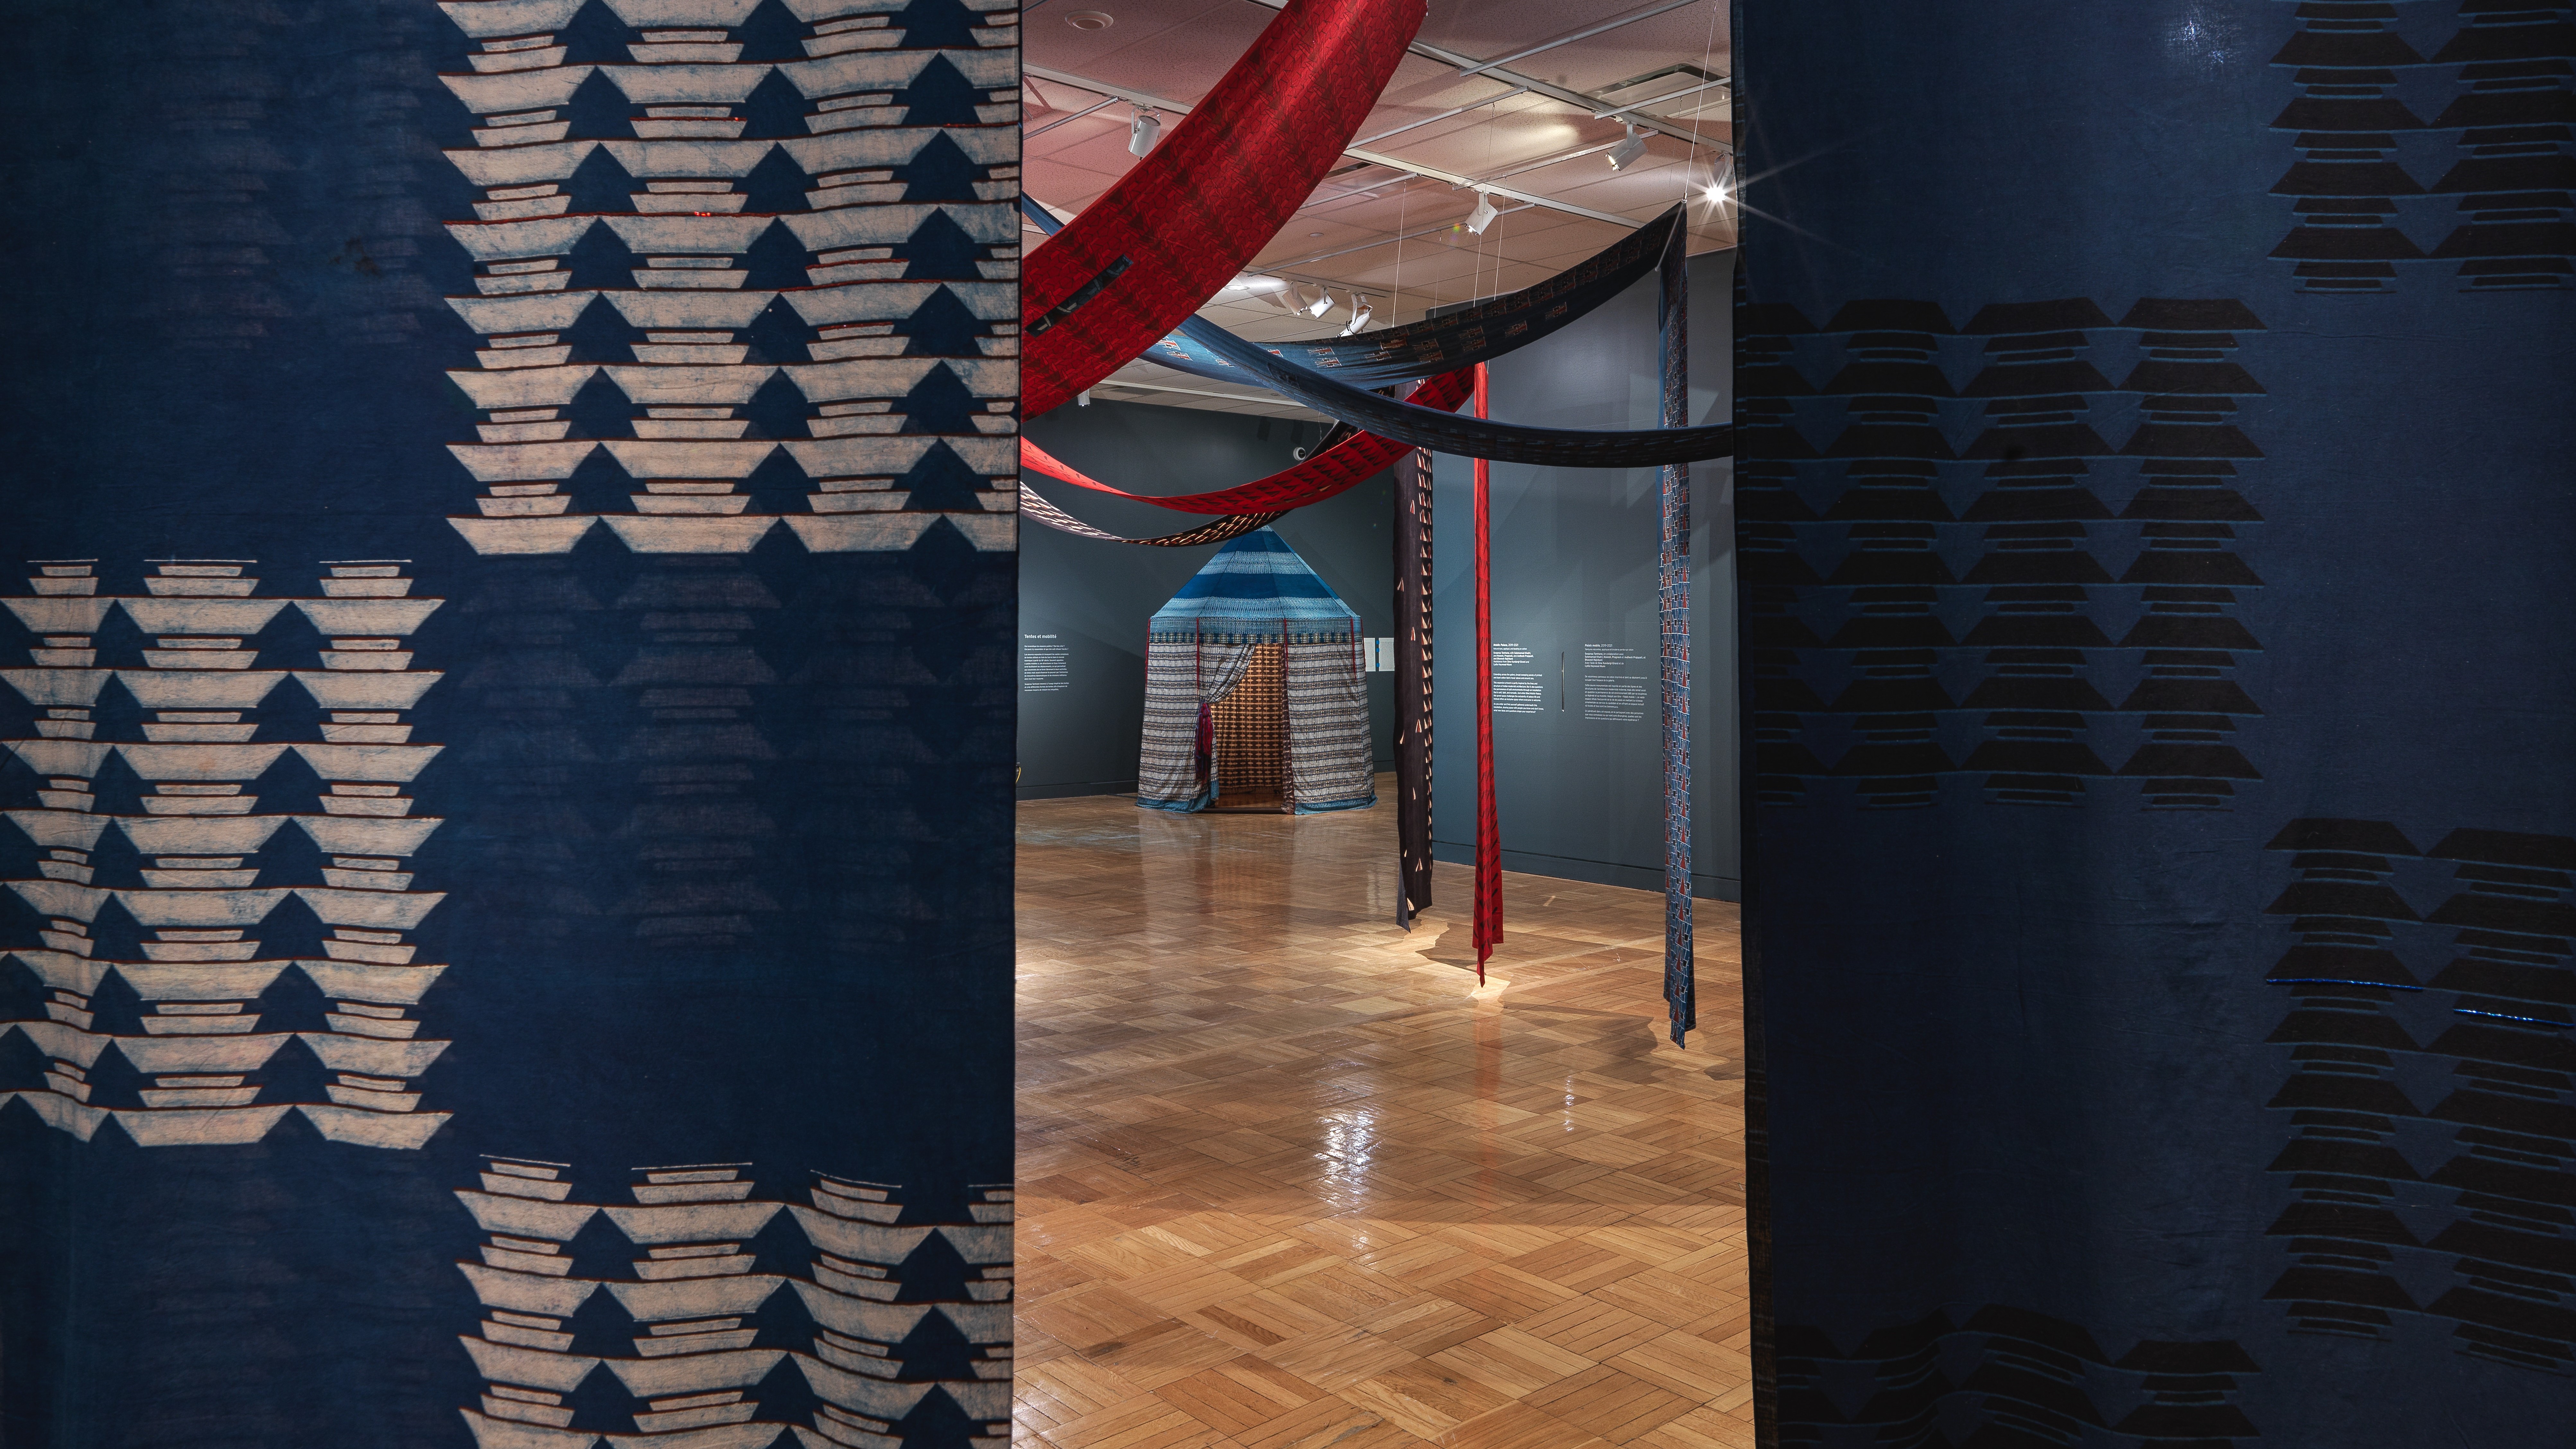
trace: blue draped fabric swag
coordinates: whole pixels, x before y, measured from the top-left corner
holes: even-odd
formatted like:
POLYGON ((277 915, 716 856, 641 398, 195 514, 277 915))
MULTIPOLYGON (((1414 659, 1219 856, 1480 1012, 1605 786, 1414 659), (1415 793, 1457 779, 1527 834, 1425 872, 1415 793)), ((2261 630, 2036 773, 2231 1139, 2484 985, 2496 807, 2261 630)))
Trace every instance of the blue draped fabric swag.
POLYGON ((1738 520, 1748 759, 1746 942, 1761 1434, 1780 1445, 2543 1446, 2576 1423, 2576 642, 2576 349, 2568 7, 2465 3, 1888 6, 1745 0, 1739 12, 1745 235, 1737 330, 1738 520))
MULTIPOLYGON (((1683 411, 1657 429, 1601 431, 1534 427, 1460 416, 1369 391, 1492 360, 1535 342, 1579 319, 1687 247, 1686 206, 1678 205, 1583 262, 1541 283, 1459 312, 1333 342, 1252 343, 1199 316, 1189 318, 1144 355, 1159 364, 1212 380, 1265 387, 1347 424, 1425 449, 1501 461, 1602 468, 1670 465, 1727 456, 1732 432, 1729 424, 1688 425, 1683 411)), ((1032 199, 1022 198, 1021 212, 1050 235, 1064 225, 1032 199)))

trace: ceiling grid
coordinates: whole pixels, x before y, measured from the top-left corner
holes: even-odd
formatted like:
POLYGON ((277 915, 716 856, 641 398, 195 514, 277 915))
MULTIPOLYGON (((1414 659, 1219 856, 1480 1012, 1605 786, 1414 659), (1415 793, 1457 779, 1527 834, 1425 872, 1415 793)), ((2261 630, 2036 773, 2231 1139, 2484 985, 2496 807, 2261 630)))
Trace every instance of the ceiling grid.
MULTIPOLYGON (((1376 328, 1542 280, 1688 198, 1693 254, 1734 246, 1732 207, 1712 200, 1711 183, 1725 175, 1732 144, 1729 39, 1721 0, 1649 0, 1569 26, 1566 6, 1544 0, 1433 0, 1417 39, 1342 161, 1246 273, 1253 286, 1330 291, 1334 306, 1317 318, 1252 289, 1224 293, 1200 314, 1255 341, 1332 337, 1350 323, 1352 295, 1365 296, 1376 328), (1465 227, 1481 182, 1499 213, 1480 235, 1465 227), (1608 157, 1633 133, 1644 152, 1615 170, 1608 157)), ((1174 125, 1250 45, 1283 0, 1041 0, 1025 10, 1025 180, 1030 195, 1061 215, 1078 213, 1131 166, 1130 125, 1141 104, 1174 125)), ((1138 360, 1094 388, 1099 397, 1290 418, 1317 416, 1264 391, 1227 388, 1138 360)))

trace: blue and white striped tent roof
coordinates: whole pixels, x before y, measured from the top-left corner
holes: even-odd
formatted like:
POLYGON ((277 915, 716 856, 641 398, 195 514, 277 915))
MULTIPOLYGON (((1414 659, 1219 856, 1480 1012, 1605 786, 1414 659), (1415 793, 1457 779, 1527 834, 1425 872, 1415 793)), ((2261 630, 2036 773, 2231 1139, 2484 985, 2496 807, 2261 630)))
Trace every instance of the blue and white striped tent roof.
POLYGON ((1291 633, 1355 634, 1358 617, 1271 528, 1262 528, 1227 542, 1151 619, 1150 632, 1163 636, 1200 631, 1210 635, 1275 632, 1284 625, 1291 633))

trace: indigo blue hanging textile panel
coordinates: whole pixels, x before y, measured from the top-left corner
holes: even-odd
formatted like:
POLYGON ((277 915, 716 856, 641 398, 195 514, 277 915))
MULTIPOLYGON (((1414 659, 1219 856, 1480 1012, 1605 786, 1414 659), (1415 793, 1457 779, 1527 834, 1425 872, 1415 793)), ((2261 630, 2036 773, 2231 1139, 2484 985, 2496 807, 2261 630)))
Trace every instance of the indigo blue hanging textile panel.
POLYGON ((995 0, 373 0, 116 7, 24 0, 7 6, 19 85, 9 159, 12 303, 0 658, 0 1223, 0 1442, 26 1447, 389 1444, 519 1449, 960 1446, 1007 1434, 1010 1373, 1010 835, 1015 545, 1017 12, 995 0))
MULTIPOLYGON (((1658 554, 1659 720, 1662 748, 1665 875, 1665 938, 1664 983, 1668 1030, 1677 1047, 1697 1025, 1692 873, 1690 701, 1691 696, 1690 479, 1686 464, 1665 464, 1658 476, 1659 547, 1658 554)), ((1687 422, 1687 250, 1682 239, 1669 242, 1659 265, 1658 331, 1660 423, 1668 429, 1687 422)))
POLYGON ((1738 309, 1738 505, 1750 762, 1748 937, 1767 1121, 1755 1124, 1763 1430, 1781 1445, 2538 1445, 2564 1442, 2576 1401, 2576 507, 2576 162, 2565 5, 2193 3, 1906 6, 1743 0, 1738 37, 1746 290, 1738 309))

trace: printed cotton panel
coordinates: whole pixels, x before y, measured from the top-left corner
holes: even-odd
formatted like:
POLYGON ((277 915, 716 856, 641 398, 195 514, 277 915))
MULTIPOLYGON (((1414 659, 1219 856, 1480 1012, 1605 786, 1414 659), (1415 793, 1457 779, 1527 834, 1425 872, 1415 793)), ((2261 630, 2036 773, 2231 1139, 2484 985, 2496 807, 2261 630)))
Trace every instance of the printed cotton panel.
POLYGON ((0 882, 0 1342, 0 1441, 31 1446, 393 1443, 520 1449, 866 1449, 999 1442, 1010 1388, 1009 842, 1015 565, 1017 12, 978 0, 407 0, 302 8, 217 0, 168 14, 26 4, 12 13, 27 75, 14 173, 35 199, 10 236, 22 297, 1 531, 19 560, 0 583, 0 882))

